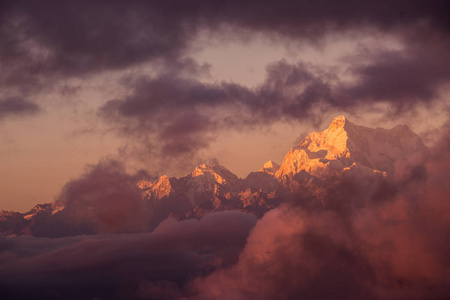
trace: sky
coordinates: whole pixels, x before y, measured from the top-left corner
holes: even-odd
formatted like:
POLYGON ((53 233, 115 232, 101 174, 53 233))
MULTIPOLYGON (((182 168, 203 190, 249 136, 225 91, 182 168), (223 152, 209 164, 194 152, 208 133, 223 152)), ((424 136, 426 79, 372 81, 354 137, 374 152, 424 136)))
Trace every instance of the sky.
POLYGON ((121 158, 130 170, 144 169, 150 176, 181 176, 190 172, 196 164, 218 162, 243 178, 269 160, 280 162, 290 147, 312 130, 323 130, 334 116, 343 114, 358 124, 376 127, 390 127, 403 122, 420 134, 429 146, 436 140, 436 132, 447 120, 450 70, 448 64, 449 22, 446 13, 447 1, 395 1, 391 3, 346 1, 284 2, 266 1, 226 2, 196 1, 192 3, 177 1, 67 1, 5 1, 1 6, 0 54, 1 58, 0 95, 0 203, 3 210, 26 211, 35 204, 53 201, 66 182, 77 177, 87 165, 94 164, 106 157, 121 158))

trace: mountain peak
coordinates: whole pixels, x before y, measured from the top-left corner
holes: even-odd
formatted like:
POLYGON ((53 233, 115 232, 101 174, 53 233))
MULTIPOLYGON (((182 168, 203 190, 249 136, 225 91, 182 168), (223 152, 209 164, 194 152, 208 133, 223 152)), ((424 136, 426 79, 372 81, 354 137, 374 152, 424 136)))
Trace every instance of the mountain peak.
POLYGON ((279 167, 279 165, 273 161, 271 160, 267 161, 263 166, 263 168, 274 168, 279 167))
POLYGON ((347 124, 351 123, 344 115, 340 115, 340 116, 334 118, 331 123, 328 129, 329 130, 337 129, 341 129, 345 127, 347 124))
POLYGON ((353 163, 390 174, 393 172, 395 161, 417 152, 422 151, 426 148, 420 138, 405 125, 399 125, 391 129, 373 128, 364 127, 351 123, 342 115, 333 119, 329 127, 321 132, 313 132, 289 152, 276 175, 279 179, 286 175, 292 176, 303 171, 319 177, 330 171, 337 171, 349 166, 353 163))
POLYGON ((208 165, 204 164, 200 164, 191 172, 191 176, 194 177, 203 175, 208 174, 213 174, 211 175, 216 176, 218 175, 214 168, 208 165))
POLYGON ((211 170, 212 168, 209 166, 203 163, 198 165, 197 165, 195 169, 194 168, 194 172, 199 172, 207 170, 211 170))
POLYGON ((218 174, 227 173, 231 172, 228 169, 223 166, 219 164, 213 165, 209 165, 202 163, 198 165, 197 166, 191 174, 194 176, 206 174, 204 173, 216 173, 218 174))
POLYGON ((321 132, 311 132, 302 142, 298 144, 297 149, 306 151, 309 158, 335 159, 340 158, 349 158, 348 137, 348 130, 352 131, 352 128, 356 126, 347 120, 345 116, 341 115, 333 119, 329 127, 321 132))
POLYGON ((276 173, 280 167, 279 165, 271 160, 269 160, 264 164, 262 169, 260 171, 276 173))
POLYGON ((345 116, 343 115, 342 115, 335 117, 333 120, 333 122, 345 122, 347 120, 345 116))
POLYGON ((213 181, 222 184, 235 183, 240 180, 236 175, 223 166, 218 164, 211 166, 204 164, 199 164, 190 174, 184 177, 199 177, 197 176, 203 177, 205 176, 209 178, 213 181))

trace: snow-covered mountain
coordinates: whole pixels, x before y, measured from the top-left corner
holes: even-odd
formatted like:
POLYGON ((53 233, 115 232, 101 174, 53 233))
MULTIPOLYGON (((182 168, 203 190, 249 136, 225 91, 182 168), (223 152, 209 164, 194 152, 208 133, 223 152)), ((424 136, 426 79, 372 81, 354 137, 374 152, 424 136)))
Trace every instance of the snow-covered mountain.
POLYGON ((192 172, 185 176, 179 178, 162 176, 154 182, 148 181, 142 181, 138 182, 138 186, 143 192, 143 198, 153 204, 155 204, 159 201, 163 200, 167 201, 174 198, 184 202, 182 206, 193 208, 206 202, 217 208, 222 206, 221 199, 229 198, 228 194, 238 192, 241 188, 242 180, 235 175, 223 166, 210 166, 203 164, 199 164, 192 172))
POLYGON ((275 191, 279 188, 279 182, 275 176, 275 172, 276 173, 280 167, 279 165, 272 161, 267 161, 263 166, 263 168, 256 172, 252 172, 245 178, 244 182, 244 186, 254 191, 260 191, 268 193, 271 193, 275 191))
POLYGON ((12 211, 0 211, 0 233, 6 235, 15 234, 13 235, 29 234, 33 234, 32 228, 38 226, 39 228, 41 221, 47 222, 45 220, 51 219, 64 209, 64 206, 56 202, 51 202, 53 203, 39 204, 34 207, 29 211, 25 213, 21 213, 12 211))
POLYGON ((275 175, 280 181, 284 182, 302 171, 317 177, 323 177, 332 176, 339 172, 355 169, 365 172, 376 172, 386 174, 393 174, 395 161, 412 155, 418 152, 426 150, 425 146, 418 135, 413 132, 405 125, 400 125, 390 129, 377 128, 373 129, 353 124, 342 115, 333 119, 329 127, 321 132, 313 132, 295 147, 291 149, 285 157, 280 168, 275 175))
MULTIPOLYGON (((394 173, 395 162, 425 150, 425 146, 418 135, 413 132, 405 125, 400 125, 391 129, 369 128, 353 124, 342 115, 333 119, 329 127, 321 132, 313 132, 288 152, 280 166, 272 161, 267 161, 259 171, 252 172, 244 179, 239 178, 223 166, 210 166, 203 164, 198 165, 191 173, 179 178, 163 176, 153 181, 141 180, 135 184, 141 193, 143 202, 149 216, 149 229, 153 228, 169 215, 179 219, 201 217, 208 212, 220 210, 237 210, 249 212, 261 216, 266 212, 292 196, 288 195, 313 195, 309 199, 321 199, 331 187, 345 175, 355 175, 359 178, 369 178, 368 182, 375 178, 387 178, 394 173)), ((0 231, 4 234, 35 234, 36 231, 45 236, 45 230, 39 228, 47 228, 52 224, 66 224, 66 220, 71 214, 64 214, 64 204, 49 203, 37 206, 27 213, 0 212, 0 231)), ((76 233, 84 233, 82 227, 75 229, 76 233)))

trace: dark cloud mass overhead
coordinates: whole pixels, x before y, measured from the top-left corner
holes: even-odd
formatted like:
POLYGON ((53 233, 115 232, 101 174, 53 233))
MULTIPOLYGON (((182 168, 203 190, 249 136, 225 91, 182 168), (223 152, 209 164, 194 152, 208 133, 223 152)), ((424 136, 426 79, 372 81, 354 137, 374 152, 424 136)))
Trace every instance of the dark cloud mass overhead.
POLYGON ((168 62, 180 60, 187 54, 193 40, 201 30, 221 31, 227 26, 299 39, 317 40, 327 33, 373 27, 385 32, 400 33, 418 28, 419 40, 422 27, 431 28, 448 38, 450 25, 445 13, 449 7, 448 1, 394 1, 390 2, 370 1, 342 1, 338 2, 326 1, 237 1, 197 1, 193 2, 173 1, 15 1, 4 4, 2 8, 2 29, 0 33, 2 62, 3 67, 2 82, 10 85, 19 84, 47 84, 49 80, 124 68, 148 61, 161 60, 168 62))
POLYGON ((448 53, 444 49, 448 47, 449 41, 434 43, 437 41, 431 40, 424 40, 424 43, 432 43, 437 46, 430 49, 422 45, 414 47, 405 51, 389 51, 376 54, 371 63, 367 65, 356 65, 352 67, 352 70, 359 80, 353 87, 347 87, 344 91, 344 96, 367 101, 387 101, 399 106, 406 105, 413 105, 418 102, 422 102, 427 103, 431 102, 439 96, 439 87, 448 82, 450 75, 449 69, 447 63, 449 60, 448 53))

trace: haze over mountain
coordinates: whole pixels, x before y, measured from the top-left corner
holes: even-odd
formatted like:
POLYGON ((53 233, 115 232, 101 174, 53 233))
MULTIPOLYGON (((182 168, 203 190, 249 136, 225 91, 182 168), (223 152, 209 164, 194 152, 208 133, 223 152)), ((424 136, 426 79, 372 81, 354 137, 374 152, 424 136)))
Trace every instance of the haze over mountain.
MULTIPOLYGON (((189 174, 179 178, 163 176, 151 181, 136 178, 131 180, 140 196, 131 210, 119 210, 109 217, 126 221, 130 217, 133 221, 140 219, 139 223, 128 228, 124 226, 115 228, 105 227, 103 223, 109 221, 107 216, 92 215, 92 211, 105 209, 96 204, 95 195, 77 195, 81 198, 95 198, 88 201, 65 202, 61 199, 53 203, 38 205, 27 213, 7 212, 3 211, 0 215, 0 229, 3 234, 28 234, 38 236, 62 236, 78 234, 91 234, 105 232, 137 232, 151 230, 169 216, 179 219, 200 218, 206 214, 217 211, 232 210, 253 213, 259 217, 287 200, 289 194, 294 195, 298 193, 316 195, 315 201, 323 201, 324 191, 339 183, 344 177, 353 176, 375 180, 393 180, 396 163, 414 156, 422 154, 427 150, 420 137, 404 125, 399 125, 391 129, 371 128, 355 125, 342 115, 333 119, 329 127, 323 131, 311 133, 287 153, 280 166, 271 160, 265 163, 259 171, 252 172, 244 179, 239 178, 223 166, 218 165, 212 166, 200 164, 189 174), (138 212, 137 216, 131 215, 138 212)), ((120 201, 130 201, 124 193, 117 201, 120 209, 120 201)), ((112 205, 106 200, 102 205, 112 205)))

